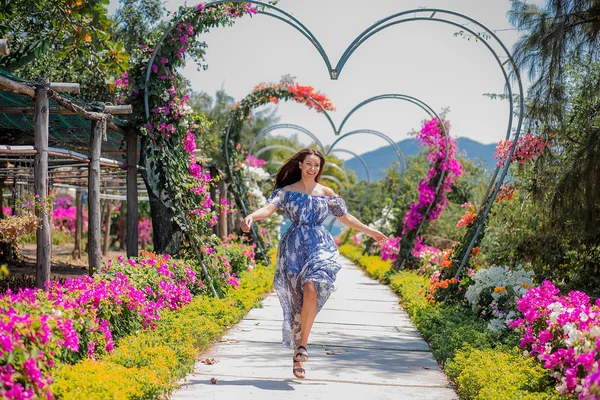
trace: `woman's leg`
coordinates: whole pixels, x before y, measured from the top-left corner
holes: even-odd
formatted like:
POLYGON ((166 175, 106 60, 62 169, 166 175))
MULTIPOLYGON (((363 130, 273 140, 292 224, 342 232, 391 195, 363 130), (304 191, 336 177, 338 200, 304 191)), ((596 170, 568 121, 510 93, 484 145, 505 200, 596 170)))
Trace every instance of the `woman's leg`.
POLYGON ((308 343, 308 339, 317 313, 317 291, 313 282, 309 281, 304 284, 303 297, 303 304, 301 314, 301 336, 299 345, 306 347, 308 343))

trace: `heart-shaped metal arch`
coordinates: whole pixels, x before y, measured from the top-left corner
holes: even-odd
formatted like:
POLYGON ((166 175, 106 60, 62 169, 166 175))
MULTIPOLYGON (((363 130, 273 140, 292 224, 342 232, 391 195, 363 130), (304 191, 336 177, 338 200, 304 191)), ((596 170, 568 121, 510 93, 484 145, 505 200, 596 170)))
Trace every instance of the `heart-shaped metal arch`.
MULTIPOLYGON (((250 3, 260 6, 258 12, 275 18, 288 24, 296 29, 313 44, 326 64, 331 79, 338 79, 342 70, 349 58, 360 45, 377 33, 387 28, 407 22, 418 21, 428 21, 452 25, 475 36, 492 54, 500 67, 505 79, 510 105, 506 140, 510 139, 513 122, 513 110, 514 106, 513 93, 509 78, 509 71, 505 68, 507 64, 511 67, 518 84, 519 95, 518 112, 518 122, 512 141, 518 140, 521 130, 524 113, 524 91, 519 71, 508 49, 492 30, 478 21, 463 14, 445 9, 429 8, 413 9, 393 14, 371 25, 351 42, 340 58, 334 69, 329 58, 320 43, 310 30, 292 15, 272 4, 254 0, 218 0, 204 4, 204 8, 209 8, 226 2, 241 3, 250 3), (502 62, 498 53, 491 47, 486 38, 464 24, 448 19, 452 17, 467 21, 467 24, 481 29, 500 46, 507 60, 502 62)), ((503 163, 495 170, 478 212, 482 216, 471 241, 466 249, 457 272, 457 277, 463 268, 486 220, 495 198, 508 171, 516 146, 512 146, 511 150, 503 163), (500 178, 496 180, 501 169, 500 178)), ((177 24, 184 18, 198 11, 194 8, 190 8, 188 12, 181 15, 167 28, 160 41, 156 45, 147 66, 144 95, 144 102, 147 122, 150 122, 149 94, 151 69, 157 54, 164 41, 177 24)))

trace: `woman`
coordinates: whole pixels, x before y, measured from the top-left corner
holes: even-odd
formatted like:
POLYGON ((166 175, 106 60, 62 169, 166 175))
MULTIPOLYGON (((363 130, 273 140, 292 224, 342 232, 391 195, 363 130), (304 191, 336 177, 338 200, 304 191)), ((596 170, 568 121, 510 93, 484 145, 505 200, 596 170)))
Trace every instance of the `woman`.
POLYGON ((338 261, 338 250, 330 233, 322 224, 330 212, 346 225, 369 235, 381 243, 387 239, 385 235, 365 225, 349 214, 342 198, 331 189, 318 183, 325 164, 325 158, 319 151, 307 148, 302 150, 289 159, 278 171, 275 182, 275 189, 267 201, 267 205, 247 216, 242 223, 242 230, 248 232, 253 222, 266 219, 279 208, 283 209, 292 223, 281 239, 278 248, 274 285, 283 309, 284 318, 283 327, 283 344, 294 349, 293 372, 296 378, 305 378, 304 362, 308 361, 307 345, 310 332, 316 315, 321 309, 333 290, 337 272, 341 267, 338 261))

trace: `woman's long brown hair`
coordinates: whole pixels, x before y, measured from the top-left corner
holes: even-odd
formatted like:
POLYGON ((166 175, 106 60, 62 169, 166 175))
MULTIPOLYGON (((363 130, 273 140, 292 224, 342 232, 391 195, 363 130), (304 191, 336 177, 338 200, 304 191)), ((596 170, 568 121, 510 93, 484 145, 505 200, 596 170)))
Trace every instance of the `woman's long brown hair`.
POLYGON ((300 151, 286 161, 279 170, 276 176, 275 183, 275 189, 284 187, 297 182, 301 180, 301 171, 298 165, 303 162, 307 156, 312 155, 319 157, 321 162, 319 172, 314 179, 318 183, 325 164, 325 159, 322 153, 316 149, 306 148, 300 151))

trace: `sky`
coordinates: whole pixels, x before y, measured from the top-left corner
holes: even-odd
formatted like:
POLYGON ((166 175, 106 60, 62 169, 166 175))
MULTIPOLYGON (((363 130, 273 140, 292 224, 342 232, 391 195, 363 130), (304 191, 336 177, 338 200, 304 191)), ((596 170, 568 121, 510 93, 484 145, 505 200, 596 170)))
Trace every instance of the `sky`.
MULTIPOLYGON (((204 91, 211 95, 221 88, 237 100, 242 100, 259 82, 277 82, 284 73, 294 76, 299 84, 311 86, 328 96, 336 108, 331 117, 338 126, 348 111, 363 100, 379 94, 396 93, 417 97, 439 112, 448 107, 452 137, 467 137, 485 144, 496 143, 506 135, 509 112, 508 102, 486 98, 484 93, 503 93, 505 82, 500 68, 492 55, 481 42, 454 35, 461 29, 446 24, 424 21, 413 21, 392 27, 376 34, 357 49, 346 64, 338 80, 331 80, 325 64, 312 44, 292 27, 271 17, 258 15, 238 20, 234 26, 215 29, 200 36, 208 45, 206 57, 207 71, 201 70, 190 60, 182 73, 190 80, 195 91, 204 91)), ((281 0, 277 5, 301 21, 318 39, 334 65, 351 41, 371 24, 393 13, 420 8, 441 8, 459 12, 479 21, 494 31, 510 51, 519 34, 512 28, 505 15, 511 6, 509 0, 281 0)), ((382 132, 397 142, 408 137, 410 132, 420 127, 427 114, 412 103, 395 100, 385 100, 369 104, 351 116, 341 134, 357 129, 370 129, 382 132)), ((324 116, 297 103, 289 102, 276 105, 279 122, 301 125, 317 135, 324 144, 331 144, 336 137, 324 116)), ((389 144, 376 136, 354 135, 340 142, 340 147, 361 154, 389 144)), ((173 11, 183 4, 184 0, 167 0, 164 6, 173 11)), ((112 0, 109 10, 112 15, 118 4, 118 0, 112 0)), ((300 135, 299 139, 307 145, 311 140, 300 135)), ((288 135, 293 132, 281 130, 279 134, 288 135)))

